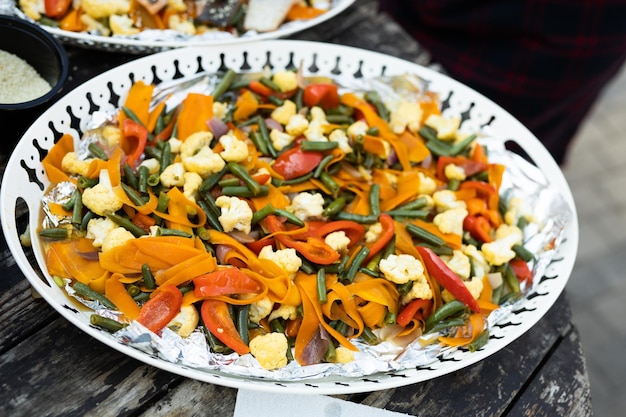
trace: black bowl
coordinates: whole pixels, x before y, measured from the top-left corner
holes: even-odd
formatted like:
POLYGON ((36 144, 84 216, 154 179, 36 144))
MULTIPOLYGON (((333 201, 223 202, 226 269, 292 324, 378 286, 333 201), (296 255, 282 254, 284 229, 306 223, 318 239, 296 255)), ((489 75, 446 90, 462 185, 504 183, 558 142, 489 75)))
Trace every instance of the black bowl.
MULTIPOLYGON (((69 66, 68 60, 65 50, 57 39, 37 25, 13 16, 0 15, 0 49, 15 55, 23 59, 37 71, 52 87, 50 91, 35 99, 20 103, 0 103, 0 117, 8 122, 18 119, 23 120, 31 117, 32 120, 47 108, 48 102, 56 96, 62 89, 67 79, 69 66)), ((13 132, 9 129, 0 140, 0 147, 4 151, 13 147, 23 132, 19 131, 13 132)))

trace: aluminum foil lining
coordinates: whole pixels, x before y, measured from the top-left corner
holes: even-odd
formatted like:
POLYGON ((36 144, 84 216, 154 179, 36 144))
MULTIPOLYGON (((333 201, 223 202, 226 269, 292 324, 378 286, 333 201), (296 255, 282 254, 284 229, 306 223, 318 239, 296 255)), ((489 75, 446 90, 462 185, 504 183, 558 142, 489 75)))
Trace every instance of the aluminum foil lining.
MULTIPOLYGON (((169 362, 202 370, 216 371, 241 376, 286 381, 330 376, 341 377, 359 377, 381 372, 390 372, 427 365, 433 362, 442 352, 455 349, 435 343, 424 343, 425 337, 418 338, 406 345, 393 340, 387 340, 372 346, 360 340, 354 340, 353 344, 359 349, 352 362, 346 364, 324 363, 302 367, 294 360, 281 369, 270 371, 263 369, 251 354, 240 356, 235 353, 227 355, 212 352, 200 327, 186 339, 166 327, 160 336, 153 333, 137 322, 131 322, 128 326, 114 333, 113 337, 122 343, 169 362)), ((479 134, 478 142, 487 147, 490 161, 505 165, 507 169, 503 178, 502 189, 510 195, 522 198, 534 220, 524 231, 524 245, 537 256, 532 266, 534 276, 541 277, 544 273, 562 239, 564 230, 573 217, 572 210, 559 191, 552 185, 538 168, 521 157, 505 148, 505 141, 497 138, 487 125, 479 134)), ((370 91, 374 88, 390 107, 403 97, 415 98, 426 91, 426 84, 413 74, 364 80, 349 80, 335 79, 341 88, 356 91, 370 91)), ((180 102, 188 92, 211 91, 218 79, 215 75, 202 74, 189 78, 159 85, 155 89, 155 95, 172 93, 168 107, 180 102)), ((512 311, 518 308, 525 300, 521 299, 504 305, 490 314, 487 323, 487 329, 507 319, 512 311)), ((50 190, 44 199, 44 212, 51 213, 46 208, 46 201, 62 202, 74 191, 65 182, 50 190)), ((85 140, 90 141, 99 138, 96 133, 103 123, 109 123, 113 113, 105 112, 94 116, 85 140)), ((77 299, 104 317, 119 319, 117 312, 108 310, 98 303, 77 299)), ((540 280, 534 279, 533 287, 523 289, 527 296, 534 292, 540 280)), ((67 285, 68 294, 73 295, 74 291, 67 285)), ((47 219, 52 222, 59 222, 63 219, 47 219)))

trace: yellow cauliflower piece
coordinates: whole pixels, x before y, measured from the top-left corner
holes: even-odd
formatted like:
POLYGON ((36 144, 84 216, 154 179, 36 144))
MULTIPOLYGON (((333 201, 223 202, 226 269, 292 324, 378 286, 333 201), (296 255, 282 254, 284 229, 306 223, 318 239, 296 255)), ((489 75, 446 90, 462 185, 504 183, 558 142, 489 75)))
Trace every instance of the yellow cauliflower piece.
POLYGON ((44 0, 19 0, 19 6, 22 11, 30 18, 34 20, 39 20, 45 12, 44 0))
POLYGON ((279 86, 281 92, 285 92, 293 90, 297 88, 298 86, 297 74, 293 71, 284 70, 280 70, 273 74, 272 81, 279 86))
POLYGON ((93 239, 92 244, 96 249, 102 247, 103 242, 107 234, 113 230, 119 227, 117 224, 108 218, 92 218, 88 223, 87 227, 87 231, 86 238, 93 239))
POLYGON ((80 175, 85 176, 88 174, 90 163, 94 160, 92 159, 81 160, 75 152, 69 152, 64 155, 62 160, 61 167, 64 172, 71 175, 80 175))
POLYGON ((456 208, 454 209, 450 209, 436 215, 433 219, 433 223, 438 227, 441 232, 446 233, 453 233, 459 235, 463 235, 463 222, 468 213, 467 209, 463 208, 456 208))
POLYGON ((251 229, 251 222, 253 214, 252 210, 247 202, 237 197, 221 196, 216 199, 215 203, 221 210, 221 214, 218 219, 225 232, 229 232, 234 230, 238 230, 248 234, 251 229))
POLYGON ((166 327, 175 332, 180 336, 184 338, 188 337, 197 327, 199 322, 199 315, 197 310, 192 303, 191 305, 183 305, 180 312, 168 323, 166 327))
POLYGON ((136 239, 134 235, 123 227, 117 227, 106 234, 106 235, 102 243, 102 252, 106 252, 116 247, 123 245, 130 240, 136 239))
POLYGON ((275 150, 280 151, 291 144, 295 140, 295 136, 289 134, 276 129, 272 129, 269 136, 272 143, 272 146, 275 150))
POLYGON ((269 370, 273 370, 281 368, 287 365, 288 362, 287 357, 288 342, 286 336, 282 333, 273 332, 258 336, 257 336, 251 340, 249 345, 251 353, 257 360, 262 368, 269 370))
POLYGON ((295 116, 297 113, 297 106, 293 101, 289 100, 285 100, 282 105, 274 109, 271 114, 271 118, 283 125, 287 125, 289 122, 291 117, 295 116))
POLYGON ((383 229, 382 224, 379 222, 372 224, 368 227, 366 232, 365 235, 365 239, 367 243, 372 243, 376 241, 381 236, 383 229))
POLYGON ((114 36, 115 35, 134 35, 140 32, 139 28, 133 26, 134 22, 127 14, 122 15, 114 14, 109 17, 109 26, 114 36))
POLYGON ((106 125, 102 130, 102 136, 106 141, 109 147, 113 147, 119 144, 121 137, 121 131, 119 127, 112 125, 106 125))
POLYGON ((82 195, 83 205, 98 215, 104 216, 106 211, 115 212, 120 209, 121 209, 124 203, 120 200, 114 192, 111 187, 108 171, 102 170, 100 173, 100 182, 93 187, 85 189, 82 195))
POLYGON ((448 190, 441 190, 433 193, 432 195, 437 211, 441 212, 452 209, 462 208, 466 208, 466 203, 462 200, 457 200, 456 195, 454 191, 448 190))
POLYGON ((296 137, 304 133, 308 127, 309 123, 305 116, 301 114, 295 114, 289 118, 288 122, 285 126, 285 132, 290 135, 296 137))
POLYGON ((296 319, 298 315, 296 306, 286 305, 280 305, 280 307, 272 311, 269 316, 268 319, 269 322, 277 318, 281 318, 284 320, 291 320, 296 319))
POLYGON ((511 226, 504 224, 500 225, 496 231, 496 238, 493 242, 485 243, 481 246, 481 251, 487 261, 492 265, 499 266, 504 264, 514 258, 516 254, 511 248, 516 244, 521 244, 523 237, 521 230, 515 226, 511 226))
POLYGON ((410 281, 426 280, 424 273, 424 268, 421 262, 411 255, 405 254, 396 255, 392 254, 380 261, 379 268, 387 280, 397 284, 404 284, 410 281))
POLYGON ((184 165, 180 162, 176 162, 166 167, 160 175, 160 181, 163 186, 168 188, 173 187, 179 187, 183 186, 185 182, 184 175, 186 171, 184 165))
POLYGON ((423 112, 419 103, 414 101, 410 101, 402 100, 394 111, 391 112, 390 119, 390 126, 394 132, 394 133, 399 134, 403 133, 407 128, 412 132, 416 132, 420 127, 423 112))
POLYGON ((335 350, 335 358, 334 362, 337 363, 346 364, 351 362, 354 361, 354 352, 351 350, 342 346, 338 346, 335 350))
POLYGON ((286 209, 294 214, 303 221, 312 218, 318 218, 322 216, 323 210, 324 199, 320 193, 315 193, 301 192, 292 199, 291 203, 286 209))
POLYGON ((219 154, 224 161, 233 162, 240 162, 244 161, 248 158, 249 154, 248 146, 244 141, 240 140, 236 137, 232 131, 220 137, 219 142, 225 149, 219 154))
POLYGON ((471 271, 471 266, 469 257, 464 254, 461 250, 454 250, 452 256, 441 256, 442 259, 453 272, 463 279, 468 279, 470 275, 471 271))
POLYGON ((214 153, 209 146, 213 136, 210 132, 196 132, 188 137, 181 145, 180 150, 180 154, 184 168, 188 171, 197 172, 203 179, 214 173, 221 171, 225 164, 225 162, 219 154, 214 153))
POLYGON ((324 239, 325 243, 338 252, 343 253, 347 252, 350 240, 344 231, 337 231, 328 234, 324 239))
POLYGON ((302 265, 302 261, 293 248, 287 248, 274 251, 273 250, 271 245, 267 245, 262 248, 258 255, 259 259, 265 259, 273 261, 275 263, 285 272, 291 277, 294 277, 302 265))
POLYGON ((329 137, 329 141, 336 142, 340 145, 337 147, 346 153, 350 153, 353 152, 353 148, 351 147, 349 138, 345 131, 341 129, 335 129, 330 133, 329 137))
POLYGON ((108 17, 112 15, 129 13, 131 8, 131 2, 128 0, 82 0, 81 7, 86 14, 94 19, 98 19, 108 17))
POLYGON ((454 117, 448 118, 441 115, 433 114, 428 116, 425 122, 426 125, 436 130, 437 132, 437 137, 441 140, 452 141, 456 139, 456 134, 459 127, 461 119, 458 117, 454 117))

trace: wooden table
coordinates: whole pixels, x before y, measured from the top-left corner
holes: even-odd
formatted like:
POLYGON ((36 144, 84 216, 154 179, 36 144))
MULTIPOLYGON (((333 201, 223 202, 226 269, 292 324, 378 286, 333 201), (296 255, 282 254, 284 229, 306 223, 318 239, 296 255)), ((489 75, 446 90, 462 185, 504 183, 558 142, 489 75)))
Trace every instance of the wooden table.
MULTIPOLYGON (((33 296, 28 282, 16 265, 2 236, 0 243, 0 358, 0 415, 13 416, 98 416, 233 415, 237 390, 187 379, 147 365, 125 356, 84 334, 54 311, 46 302, 33 296)), ((376 407, 419 416, 454 415, 477 416, 592 416, 589 382, 578 332, 573 324, 567 294, 563 294, 543 319, 528 332, 506 348, 482 362, 458 372, 426 382, 386 391, 338 396, 343 399, 376 407)), ((375 50, 421 63, 427 59, 415 42, 388 17, 377 13, 375 0, 360 0, 335 19, 292 38, 326 41, 375 50)), ((106 53, 67 47, 72 70, 66 91, 97 74, 137 56, 106 53)), ((35 116, 29 115, 13 121, 15 130, 24 130, 35 116)), ((2 165, 6 164, 7 153, 0 155, 2 165)))

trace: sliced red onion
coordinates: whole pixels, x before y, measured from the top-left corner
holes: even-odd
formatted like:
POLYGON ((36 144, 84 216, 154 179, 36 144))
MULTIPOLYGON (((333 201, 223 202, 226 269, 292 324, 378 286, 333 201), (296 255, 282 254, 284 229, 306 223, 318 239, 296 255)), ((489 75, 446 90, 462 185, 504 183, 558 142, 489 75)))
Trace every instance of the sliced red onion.
POLYGON ((80 257, 87 260, 92 261, 97 261, 99 258, 99 253, 96 251, 92 251, 90 252, 77 252, 80 257))
POLYGON ((234 230, 228 233, 232 238, 236 240, 240 243, 245 243, 243 244, 254 242, 256 239, 249 234, 247 234, 244 232, 236 230, 234 230))
POLYGON ((229 129, 227 125, 220 119, 216 117, 212 117, 207 123, 208 126, 212 133, 213 133, 214 137, 218 139, 225 134, 228 133, 229 129))
POLYGON ((283 133, 284 129, 282 125, 278 122, 275 120, 271 118, 267 118, 265 119, 267 127, 270 131, 274 129, 279 131, 283 133))
POLYGON ((387 163, 390 167, 391 166, 398 162, 398 157, 396 152, 395 149, 392 148, 387 158, 387 163))
POLYGON ((302 362, 301 365, 309 365, 321 363, 328 349, 330 341, 330 338, 325 329, 320 324, 318 331, 312 338, 304 349, 300 358, 298 360, 302 362))
POLYGON ((222 264, 226 264, 226 255, 232 250, 229 246, 225 245, 216 245, 215 247, 215 251, 216 257, 219 263, 222 264))

